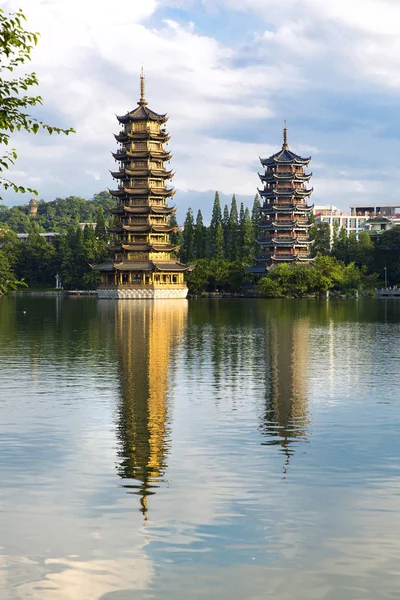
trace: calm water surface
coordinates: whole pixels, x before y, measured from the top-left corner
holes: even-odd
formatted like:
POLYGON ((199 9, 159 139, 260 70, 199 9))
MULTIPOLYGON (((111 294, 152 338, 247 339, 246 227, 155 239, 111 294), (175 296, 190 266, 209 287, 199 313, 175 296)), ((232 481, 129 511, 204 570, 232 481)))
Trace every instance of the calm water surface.
POLYGON ((256 599, 297 600, 373 600, 400 597, 400 301, 331 302, 297 301, 199 301, 121 302, 81 299, 0 297, 0 600, 256 599))

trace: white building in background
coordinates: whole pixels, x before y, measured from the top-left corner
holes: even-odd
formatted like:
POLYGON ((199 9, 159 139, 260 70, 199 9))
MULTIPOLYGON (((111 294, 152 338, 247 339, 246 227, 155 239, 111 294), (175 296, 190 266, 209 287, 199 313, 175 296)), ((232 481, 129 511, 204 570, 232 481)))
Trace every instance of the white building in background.
MULTIPOLYGON (((60 235, 60 233, 56 232, 47 232, 43 233, 39 233, 39 237, 40 236, 44 238, 46 242, 50 243, 54 243, 56 240, 60 235)), ((20 233, 16 235, 18 236, 17 237, 20 241, 25 242, 28 240, 29 234, 25 233, 20 233)))
POLYGON ((367 214, 370 216, 375 216, 377 215, 389 217, 395 217, 400 215, 400 203, 394 204, 382 204, 367 203, 363 204, 358 204, 350 205, 350 209, 351 215, 363 215, 367 214))
POLYGON ((335 228, 341 229, 345 229, 347 235, 354 233, 358 239, 360 231, 366 231, 370 233, 371 237, 376 237, 378 231, 382 232, 396 225, 400 225, 400 204, 375 204, 358 204, 350 205, 350 212, 344 212, 332 205, 314 206, 314 217, 316 223, 325 223, 329 225, 331 242, 332 243, 335 228))
POLYGON ((355 215, 350 212, 343 212, 335 206, 314 206, 314 217, 316 223, 325 223, 329 225, 331 241, 332 243, 335 227, 341 229, 345 229, 347 234, 354 233, 358 239, 359 232, 363 230, 363 226, 369 215, 368 214, 360 215, 355 215))

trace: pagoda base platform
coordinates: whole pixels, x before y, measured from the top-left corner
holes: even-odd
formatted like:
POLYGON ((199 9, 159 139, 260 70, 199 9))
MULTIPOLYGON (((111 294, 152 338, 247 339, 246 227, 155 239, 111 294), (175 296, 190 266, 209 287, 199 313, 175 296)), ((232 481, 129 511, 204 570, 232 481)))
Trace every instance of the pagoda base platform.
POLYGON ((100 287, 97 291, 97 295, 99 299, 133 300, 138 299, 185 299, 188 293, 188 289, 186 285, 166 287, 139 286, 131 287, 126 286, 122 287, 100 287))

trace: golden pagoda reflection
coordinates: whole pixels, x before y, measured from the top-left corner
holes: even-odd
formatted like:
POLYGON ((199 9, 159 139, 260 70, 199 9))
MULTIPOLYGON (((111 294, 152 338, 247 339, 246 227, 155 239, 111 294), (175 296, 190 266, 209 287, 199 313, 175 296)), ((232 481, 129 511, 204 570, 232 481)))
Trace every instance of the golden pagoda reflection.
POLYGON ((279 444, 286 456, 286 467, 294 450, 290 447, 293 443, 306 440, 309 417, 307 401, 309 333, 309 318, 300 318, 295 320, 286 320, 270 321, 267 331, 266 345, 269 356, 270 371, 268 379, 266 409, 262 429, 265 434, 271 438, 266 444, 270 445, 279 444))
POLYGON ((107 303, 109 309, 115 312, 115 340, 120 368, 120 401, 117 420, 117 435, 119 439, 119 462, 117 467, 120 477, 125 480, 124 486, 132 493, 140 494, 141 511, 147 517, 147 497, 153 494, 165 472, 170 433, 169 422, 168 391, 171 374, 169 370, 170 362, 181 340, 187 317, 187 302, 180 300, 148 302, 144 300, 133 303, 127 302, 107 303))

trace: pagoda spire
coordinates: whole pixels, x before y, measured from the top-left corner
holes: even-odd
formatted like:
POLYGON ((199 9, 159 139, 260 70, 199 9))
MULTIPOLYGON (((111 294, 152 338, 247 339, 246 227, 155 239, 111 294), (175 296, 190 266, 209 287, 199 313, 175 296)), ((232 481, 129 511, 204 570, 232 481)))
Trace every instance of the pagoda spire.
POLYGON ((283 143, 282 148, 283 150, 287 150, 288 149, 287 132, 287 124, 285 119, 284 123, 283 134, 283 143))
POLYGON ((142 66, 141 70, 140 81, 140 101, 137 103, 140 105, 147 105, 147 103, 145 99, 145 79, 144 70, 142 66))

